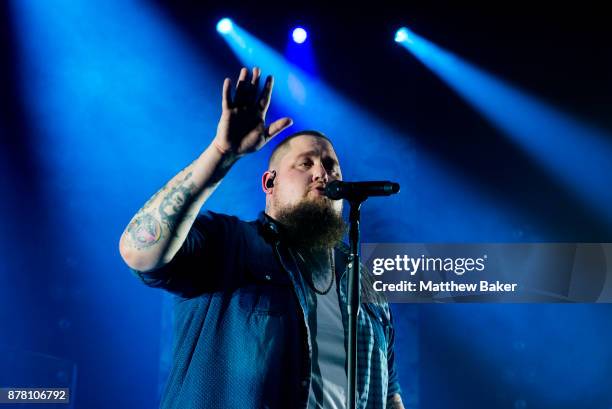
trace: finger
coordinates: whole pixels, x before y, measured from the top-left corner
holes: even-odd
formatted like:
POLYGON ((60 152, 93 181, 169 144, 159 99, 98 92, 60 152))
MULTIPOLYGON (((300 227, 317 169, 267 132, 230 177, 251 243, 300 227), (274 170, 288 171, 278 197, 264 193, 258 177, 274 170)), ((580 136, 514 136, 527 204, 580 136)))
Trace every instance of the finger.
POLYGON ((259 101, 259 107, 265 117, 265 115, 269 107, 271 95, 274 83, 274 80, 272 76, 267 76, 259 101))
POLYGON ((259 84, 259 80, 261 75, 261 69, 257 67, 254 67, 253 70, 252 78, 251 82, 255 87, 255 89, 257 89, 259 84))
POLYGON ((226 77, 223 83, 222 102, 222 106, 223 110, 228 110, 232 106, 231 95, 231 79, 226 77))
POLYGON ((257 92, 258 92, 261 74, 261 69, 257 67, 253 67, 253 75, 252 82, 254 89, 253 101, 255 101, 257 96, 257 92))
POLYGON ((257 91, 254 85, 247 81, 240 81, 236 89, 234 100, 234 107, 253 108, 257 95, 257 91))
POLYGON ((249 82, 247 78, 248 74, 248 69, 243 67, 240 72, 239 79, 236 88, 236 90, 233 102, 234 102, 234 107, 253 107, 257 94, 257 89, 249 82))
POLYGON ((283 118, 279 119, 270 124, 266 130, 266 135, 269 140, 293 124, 293 120, 287 116, 283 118))
POLYGON ((248 73, 248 72, 247 68, 243 67, 244 68, 241 68, 238 80, 238 82, 243 81, 245 81, 247 77, 248 73))

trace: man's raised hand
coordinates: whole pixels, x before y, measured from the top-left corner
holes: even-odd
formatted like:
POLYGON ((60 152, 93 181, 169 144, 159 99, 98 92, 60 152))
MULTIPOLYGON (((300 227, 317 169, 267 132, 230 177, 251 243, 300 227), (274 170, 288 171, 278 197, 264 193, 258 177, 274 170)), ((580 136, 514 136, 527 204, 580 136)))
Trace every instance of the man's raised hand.
POLYGON ((273 137, 293 124, 292 120, 287 117, 281 118, 266 126, 265 119, 270 102, 273 85, 273 77, 267 76, 261 93, 258 97, 258 88, 261 72, 260 68, 254 67, 251 80, 248 82, 248 72, 247 68, 241 68, 234 97, 232 98, 230 77, 224 80, 222 98, 222 113, 213 143, 216 149, 222 153, 238 157, 259 150, 273 137))

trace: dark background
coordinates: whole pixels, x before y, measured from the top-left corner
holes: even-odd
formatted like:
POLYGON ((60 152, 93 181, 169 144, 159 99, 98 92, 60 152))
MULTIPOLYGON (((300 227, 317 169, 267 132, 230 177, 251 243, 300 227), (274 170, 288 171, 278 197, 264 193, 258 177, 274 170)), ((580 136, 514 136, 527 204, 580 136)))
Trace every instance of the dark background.
MULTIPOLYGON (((492 3, 486 6, 464 3, 357 4, 203 3, 194 1, 92 2, 83 14, 73 13, 72 2, 62 1, 52 5, 16 1, 0 3, 0 128, 2 143, 0 158, 0 240, 0 386, 71 385, 76 408, 155 408, 169 353, 167 298, 138 284, 121 262, 117 249, 118 238, 131 216, 157 188, 191 160, 213 134, 222 77, 236 74, 241 64, 214 29, 217 20, 226 16, 282 54, 293 25, 307 26, 320 79, 391 127, 407 132, 416 151, 436 158, 487 201, 501 203, 497 217, 506 227, 464 204, 405 184, 394 208, 410 211, 386 213, 381 203, 364 210, 363 241, 378 242, 468 241, 493 242, 533 241, 610 242, 611 226, 531 157, 493 127, 434 74, 392 40, 396 29, 402 25, 538 98, 577 121, 593 126, 609 136, 612 129, 612 29, 603 3, 539 4, 510 2, 492 3), (123 23, 140 8, 168 24, 192 52, 205 56, 211 89, 172 86, 190 82, 183 71, 173 72, 156 81, 181 97, 165 105, 132 87, 139 75, 111 80, 130 59, 143 55, 143 66, 165 66, 166 60, 153 60, 157 38, 147 39, 144 25, 123 23), (79 52, 97 62, 97 49, 119 50, 115 65, 102 65, 96 76, 84 76, 72 92, 77 96, 94 90, 101 97, 89 106, 79 99, 60 98, 63 91, 48 92, 61 79, 78 77, 79 69, 70 70, 72 48, 62 46, 79 40, 79 52), (121 30, 123 37, 80 35, 89 26, 121 30), (27 31, 21 11, 45 9, 44 17, 27 31), (70 36, 43 30, 46 21, 57 21, 70 36), (181 128, 188 113, 203 111, 202 117, 181 128), (32 63, 32 49, 43 57, 32 63), (123 108, 124 117, 107 114, 123 108), (418 199, 421 193, 437 200, 418 199)), ((608 305, 395 305, 398 365, 408 408, 610 408, 612 313, 608 305)), ((411 167, 390 167, 383 163, 362 163, 344 147, 346 166, 355 173, 366 167, 385 171, 389 179, 404 177, 411 167)), ((262 195, 248 201, 248 207, 235 210, 237 193, 229 187, 230 199, 212 203, 218 210, 252 217, 263 205, 262 195)), ((356 153, 368 148, 371 136, 361 135, 350 141, 356 153)))

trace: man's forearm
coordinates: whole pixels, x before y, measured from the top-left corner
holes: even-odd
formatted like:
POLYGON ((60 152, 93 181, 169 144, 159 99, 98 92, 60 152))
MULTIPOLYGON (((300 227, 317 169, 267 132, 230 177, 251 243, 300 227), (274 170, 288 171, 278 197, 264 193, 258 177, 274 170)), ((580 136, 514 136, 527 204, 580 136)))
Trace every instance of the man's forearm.
POLYGON ((174 177, 160 190, 148 200, 132 219, 125 230, 120 241, 120 252, 125 262, 132 268, 143 271, 149 270, 167 263, 172 259, 183 243, 193 223, 203 204, 216 188, 227 172, 235 162, 236 158, 224 156, 212 143, 197 159, 174 177))

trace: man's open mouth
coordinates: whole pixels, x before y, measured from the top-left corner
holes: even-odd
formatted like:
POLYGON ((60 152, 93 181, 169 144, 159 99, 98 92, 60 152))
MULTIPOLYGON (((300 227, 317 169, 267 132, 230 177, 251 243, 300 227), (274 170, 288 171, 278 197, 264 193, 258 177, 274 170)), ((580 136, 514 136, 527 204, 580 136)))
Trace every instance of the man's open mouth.
POLYGON ((318 185, 320 186, 315 186, 312 190, 319 193, 323 195, 325 195, 325 187, 322 185, 318 185))

